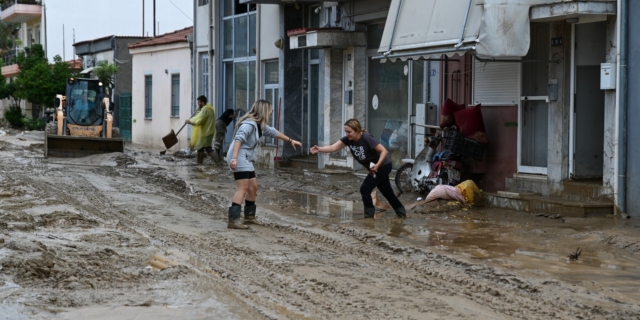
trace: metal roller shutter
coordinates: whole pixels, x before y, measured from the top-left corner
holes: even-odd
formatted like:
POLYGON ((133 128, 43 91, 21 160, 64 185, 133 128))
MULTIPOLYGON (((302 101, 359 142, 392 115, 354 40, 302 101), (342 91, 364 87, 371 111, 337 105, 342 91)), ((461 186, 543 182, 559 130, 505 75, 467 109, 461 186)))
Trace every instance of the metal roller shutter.
POLYGON ((480 103, 487 106, 510 105, 518 105, 520 97, 520 74, 521 64, 512 62, 481 62, 474 59, 473 92, 473 100, 474 104, 480 103))

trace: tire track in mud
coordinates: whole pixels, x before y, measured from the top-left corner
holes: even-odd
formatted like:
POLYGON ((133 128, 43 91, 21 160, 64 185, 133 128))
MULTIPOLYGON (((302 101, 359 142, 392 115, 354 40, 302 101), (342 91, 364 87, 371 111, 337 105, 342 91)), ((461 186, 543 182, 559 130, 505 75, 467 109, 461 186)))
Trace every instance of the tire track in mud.
MULTIPOLYGON (((118 219, 120 225, 138 233, 146 234, 199 259, 201 263, 190 265, 215 283, 234 293, 239 300, 244 300, 263 316, 270 318, 332 318, 338 314, 349 318, 392 317, 415 318, 408 310, 394 309, 402 306, 423 313, 435 310, 439 316, 466 317, 439 300, 439 296, 456 297, 489 307, 500 314, 521 318, 574 318, 579 315, 588 318, 635 318, 633 313, 625 311, 607 311, 597 306, 589 308, 580 303, 583 293, 567 287, 548 289, 544 284, 536 283, 480 265, 475 265, 417 248, 398 244, 381 235, 372 234, 355 227, 326 224, 325 230, 305 228, 265 220, 262 226, 243 234, 236 231, 222 232, 209 232, 203 235, 187 235, 175 232, 137 218, 126 209, 115 205, 96 186, 86 186, 74 192, 65 193, 54 188, 42 188, 42 192, 51 194, 104 220, 118 219), (309 256, 311 252, 320 253, 319 262, 316 256, 302 262, 312 269, 320 270, 327 274, 337 266, 365 270, 361 276, 355 270, 334 271, 333 281, 320 280, 318 273, 304 272, 294 263, 279 263, 273 257, 252 249, 243 239, 251 236, 284 248, 289 255, 309 256), (385 288, 405 296, 405 302, 385 303, 385 288), (367 284, 371 276, 381 276, 384 278, 367 284), (352 284, 355 276, 360 283, 352 284), (260 232, 269 229, 275 233, 260 232)), ((149 184, 171 193, 178 201, 171 204, 198 212, 207 218, 224 218, 226 198, 201 191, 195 191, 182 179, 157 170, 117 169, 142 178, 149 184), (203 212, 203 205, 218 208, 213 212, 203 212)), ((32 181, 31 185, 39 187, 32 178, 22 175, 19 180, 32 181)))
MULTIPOLYGON (((258 257, 256 252, 248 249, 232 246, 221 247, 220 244, 226 242, 225 237, 215 236, 205 238, 178 234, 142 221, 126 221, 128 216, 124 211, 110 206, 109 201, 102 198, 102 194, 98 190, 88 191, 86 186, 68 194, 57 192, 57 196, 63 198, 71 205, 75 207, 80 207, 105 220, 112 218, 106 213, 113 210, 124 215, 115 214, 120 220, 119 225, 136 225, 147 233, 156 236, 160 239, 169 236, 170 241, 165 241, 182 248, 188 248, 196 256, 225 256, 224 260, 212 262, 212 269, 224 279, 237 283, 236 288, 243 292, 244 298, 250 297, 254 301, 265 307, 259 310, 265 315, 274 312, 281 315, 289 315, 294 318, 309 316, 333 317, 338 309, 344 311, 344 307, 340 308, 342 299, 327 299, 325 292, 330 291, 338 291, 320 282, 321 289, 314 289, 319 281, 315 279, 309 279, 299 280, 287 274, 290 270, 280 268, 266 259, 258 257), (256 275, 266 275, 266 277, 252 277, 246 278, 242 273, 248 273, 256 275), (255 299, 268 293, 272 296, 259 299, 255 299), (214 239, 215 246, 206 246, 214 239), (240 272, 236 271, 240 265, 240 272), (313 308, 308 307, 313 304, 313 308)), ((366 307, 368 315, 375 315, 387 317, 391 316, 388 310, 383 310, 374 305, 368 304, 366 300, 356 301, 351 314, 355 315, 362 314, 362 308, 366 307)), ((187 203, 191 203, 195 200, 200 199, 204 200, 202 196, 191 196, 187 203)), ((345 289, 337 294, 349 295, 345 289)), ((24 176, 20 178, 29 181, 28 177, 24 176)))
MULTIPOLYGON (((413 277, 406 282, 410 286, 427 283, 430 288, 438 287, 446 289, 443 282, 452 282, 459 286, 468 289, 463 292, 467 297, 480 303, 488 303, 495 309, 506 315, 515 316, 522 315, 522 309, 528 310, 530 314, 522 316, 529 317, 567 317, 571 318, 582 313, 585 317, 594 316, 602 316, 616 318, 627 316, 633 318, 634 314, 621 311, 606 312, 596 305, 585 312, 585 306, 580 303, 571 303, 573 299, 563 299, 567 296, 573 297, 581 293, 569 288, 556 294, 545 293, 540 292, 543 284, 533 284, 529 281, 507 273, 502 273, 492 268, 479 265, 474 265, 456 260, 443 255, 436 254, 418 249, 398 246, 389 241, 381 240, 385 236, 371 235, 358 229, 334 226, 333 233, 320 233, 316 230, 312 230, 272 223, 268 227, 304 237, 296 237, 293 241, 300 243, 300 239, 312 238, 317 241, 310 242, 304 241, 306 246, 317 245, 318 241, 326 245, 337 247, 368 256, 377 256, 378 262, 387 263, 391 262, 400 265, 395 267, 415 269, 423 279, 419 276, 413 277), (410 256, 425 256, 419 263, 397 255, 410 253, 410 256), (429 268, 435 260, 439 268, 429 268), (380 254, 380 247, 389 255, 380 254), (336 233, 348 236, 346 237, 336 237, 336 233), (457 273, 452 274, 451 268, 457 269, 457 273), (358 242, 369 246, 359 246, 358 242), (434 278, 442 281, 434 283, 434 278), (424 275, 431 276, 425 279, 424 275), (444 272, 439 269, 446 268, 444 272), (521 297, 527 295, 526 299, 521 297)), ((454 295, 460 292, 460 288, 446 288, 448 294, 454 295)), ((606 301, 608 297, 598 297, 606 301)), ((406 280, 399 276, 399 281, 406 280)))

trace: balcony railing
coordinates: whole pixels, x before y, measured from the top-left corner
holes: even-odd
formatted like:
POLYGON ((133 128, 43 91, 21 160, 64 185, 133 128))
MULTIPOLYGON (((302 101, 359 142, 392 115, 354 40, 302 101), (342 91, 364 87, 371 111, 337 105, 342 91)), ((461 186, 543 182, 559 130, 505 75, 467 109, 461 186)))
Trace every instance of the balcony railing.
POLYGON ((1 4, 0 2, 0 7, 3 11, 12 6, 16 4, 22 4, 37 5, 41 5, 41 1, 35 0, 2 0, 1 4))
POLYGON ((17 64, 16 58, 20 52, 24 52, 24 49, 11 49, 11 50, 5 53, 1 56, 2 60, 2 66, 7 66, 17 64))

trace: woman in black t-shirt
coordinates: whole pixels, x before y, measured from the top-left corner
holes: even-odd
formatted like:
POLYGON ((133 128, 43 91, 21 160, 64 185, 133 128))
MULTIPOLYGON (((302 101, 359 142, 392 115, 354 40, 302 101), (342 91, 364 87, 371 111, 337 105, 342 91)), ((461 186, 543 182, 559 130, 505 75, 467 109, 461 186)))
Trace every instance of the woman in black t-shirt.
POLYGON ((375 213, 375 209, 371 195, 371 192, 377 187, 390 204, 398 217, 406 217, 406 212, 404 207, 395 194, 391 186, 389 178, 392 168, 392 164, 387 151, 372 135, 364 131, 360 123, 357 119, 350 119, 344 125, 346 136, 342 138, 331 146, 319 147, 316 145, 310 149, 311 154, 315 154, 319 152, 330 153, 335 152, 343 148, 348 146, 354 158, 366 168, 370 168, 369 173, 361 185, 360 191, 364 206, 365 218, 373 218, 375 213))

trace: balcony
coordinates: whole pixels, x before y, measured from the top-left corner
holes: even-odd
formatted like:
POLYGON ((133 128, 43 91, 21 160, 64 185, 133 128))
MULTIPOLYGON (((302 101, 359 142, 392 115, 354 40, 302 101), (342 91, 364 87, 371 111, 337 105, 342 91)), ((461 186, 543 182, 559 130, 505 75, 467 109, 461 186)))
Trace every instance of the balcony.
POLYGON ((13 49, 1 56, 2 60, 2 71, 1 69, 2 76, 6 78, 13 77, 20 73, 20 70, 16 62, 16 58, 19 53, 23 51, 23 49, 13 49))
POLYGON ((0 19, 6 23, 19 23, 28 22, 36 19, 40 19, 42 14, 41 0, 3 0, 0 6, 1 10, 0 19))

